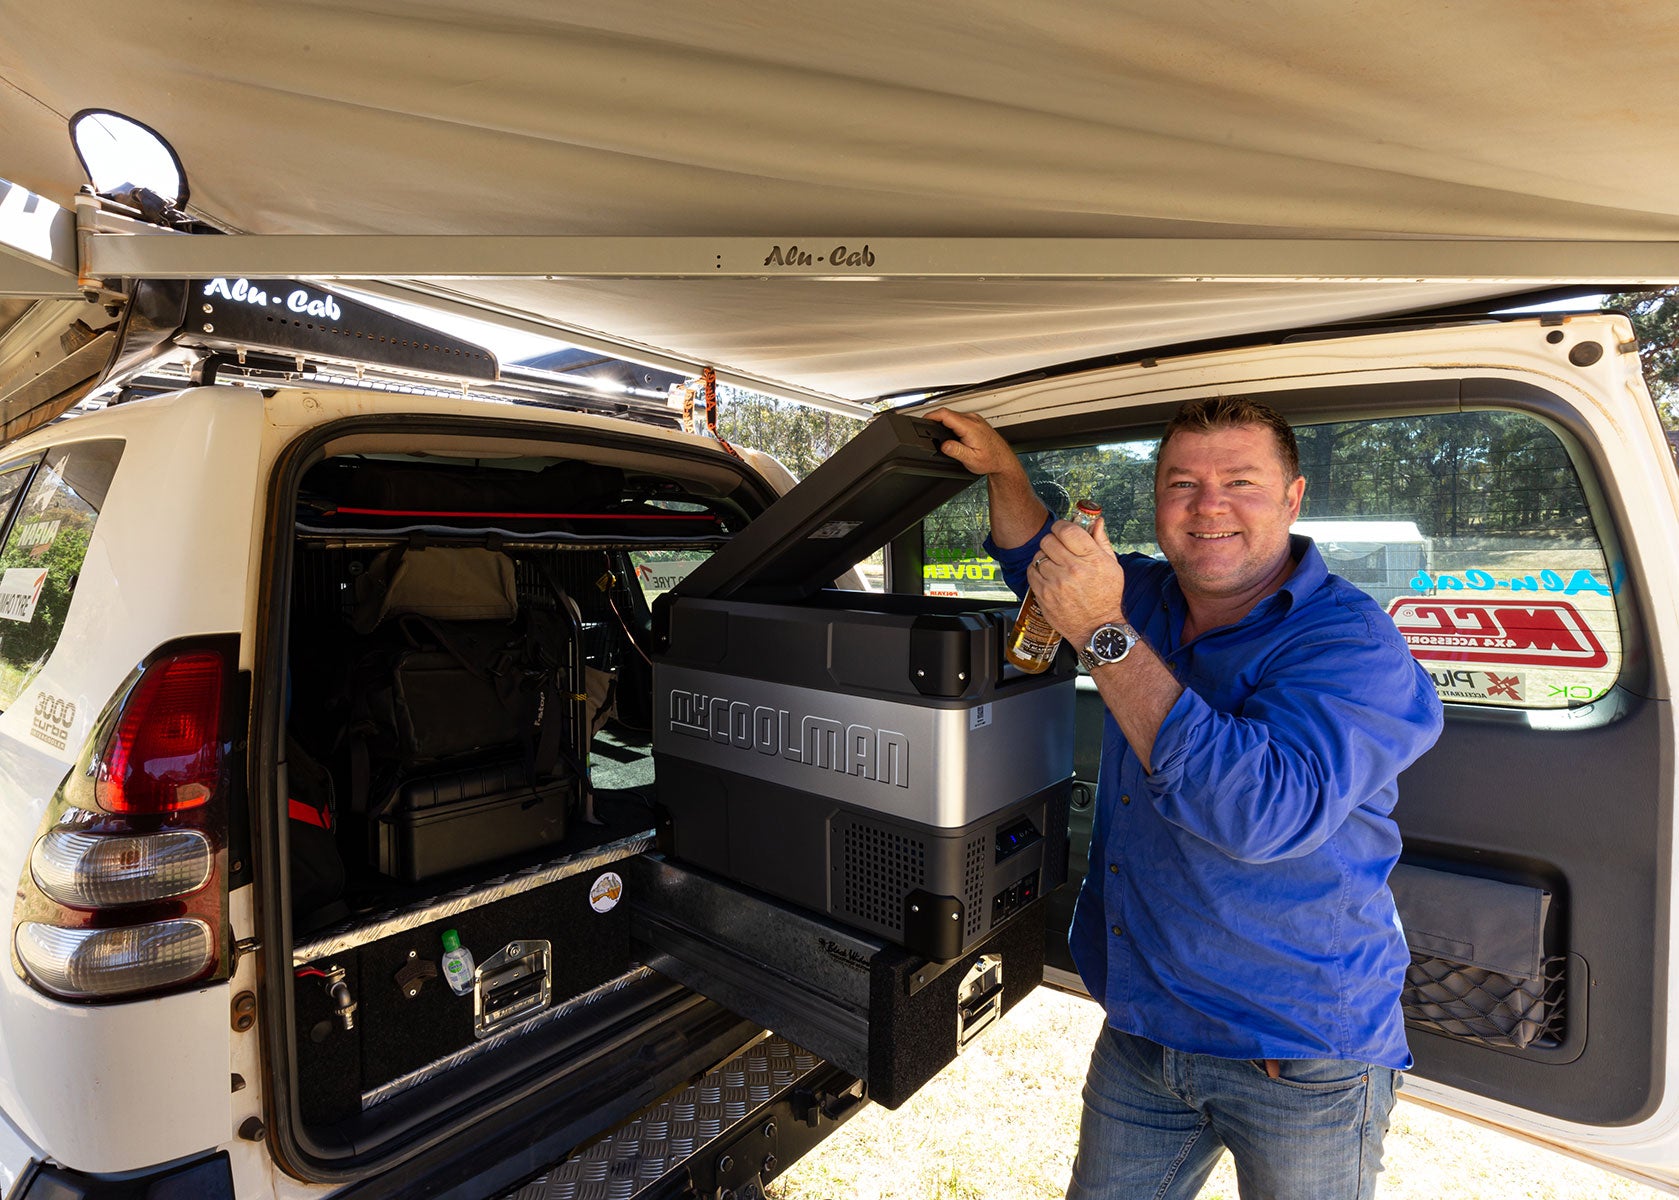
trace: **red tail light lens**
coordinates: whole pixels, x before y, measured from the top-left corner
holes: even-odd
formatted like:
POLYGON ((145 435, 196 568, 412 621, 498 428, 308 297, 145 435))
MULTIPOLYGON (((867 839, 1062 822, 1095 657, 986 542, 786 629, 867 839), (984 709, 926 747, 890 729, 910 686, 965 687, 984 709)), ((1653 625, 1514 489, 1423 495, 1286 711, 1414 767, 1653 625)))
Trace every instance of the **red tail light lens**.
POLYGON ((136 685, 95 767, 95 800, 107 812, 122 815, 166 814, 202 805, 212 796, 221 773, 221 724, 225 667, 219 655, 210 651, 178 654, 150 666, 136 685))
POLYGON ((13 966, 32 987, 63 999, 105 1004, 228 978, 232 968, 228 907, 230 806, 242 801, 241 781, 235 768, 246 711, 235 634, 175 641, 159 648, 123 680, 93 723, 72 767, 46 807, 16 894, 12 930, 13 966))

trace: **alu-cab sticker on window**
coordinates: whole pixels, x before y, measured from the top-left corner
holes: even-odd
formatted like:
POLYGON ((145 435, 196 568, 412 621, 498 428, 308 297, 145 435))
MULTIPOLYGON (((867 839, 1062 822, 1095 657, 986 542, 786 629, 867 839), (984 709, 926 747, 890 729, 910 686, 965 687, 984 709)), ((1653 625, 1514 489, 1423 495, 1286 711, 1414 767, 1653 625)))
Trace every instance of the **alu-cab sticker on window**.
POLYGON ((31 622, 48 574, 48 568, 9 568, 0 574, 0 618, 25 623, 31 622))

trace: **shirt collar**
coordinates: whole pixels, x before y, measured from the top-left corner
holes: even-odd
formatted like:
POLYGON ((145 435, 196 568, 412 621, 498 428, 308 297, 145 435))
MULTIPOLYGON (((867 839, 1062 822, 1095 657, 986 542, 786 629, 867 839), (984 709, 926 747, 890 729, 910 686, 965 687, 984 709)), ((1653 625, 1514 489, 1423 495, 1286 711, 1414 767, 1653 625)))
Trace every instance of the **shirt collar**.
POLYGON ((1290 534, 1290 554, 1296 561, 1296 568, 1275 595, 1277 605, 1291 608, 1299 600, 1320 588, 1326 582, 1328 575, 1327 567, 1313 540, 1306 535, 1290 534))
MULTIPOLYGON (((1248 615, 1268 609, 1284 612, 1291 610, 1295 603, 1324 585, 1328 576, 1327 567, 1313 540, 1306 535, 1290 534, 1290 557, 1296 560, 1295 569, 1276 592, 1260 601, 1248 615)), ((1174 571, 1165 582, 1161 593, 1171 609, 1181 615, 1188 611, 1174 571)))

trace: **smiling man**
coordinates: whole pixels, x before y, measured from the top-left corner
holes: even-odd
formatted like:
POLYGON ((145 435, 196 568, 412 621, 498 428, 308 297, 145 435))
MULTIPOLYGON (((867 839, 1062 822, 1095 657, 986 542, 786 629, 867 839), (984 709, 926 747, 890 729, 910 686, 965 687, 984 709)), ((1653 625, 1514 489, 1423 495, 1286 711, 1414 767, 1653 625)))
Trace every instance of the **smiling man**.
POLYGON ((946 411, 932 414, 954 433, 944 450, 989 483, 993 553, 1017 595, 1031 585, 1048 619, 1077 651, 1108 708, 1089 866, 1069 939, 1082 978, 1109 1018, 1092 1056, 1078 1151, 1068 1195, 1079 1200, 1194 1197, 1226 1147, 1233 1153, 1244 1200, 1372 1197, 1399 1073, 1410 1066, 1399 1001, 1408 956, 1386 880, 1399 854, 1396 776, 1438 738, 1443 715, 1434 688, 1381 608, 1365 594, 1329 572, 1311 540, 1289 534, 1305 493, 1293 431, 1276 411, 1248 399, 1220 397, 1188 403, 1165 428, 1156 463, 1156 537, 1165 558, 1113 554, 1101 522, 1088 532, 1048 514, 1007 442, 981 418, 946 411))

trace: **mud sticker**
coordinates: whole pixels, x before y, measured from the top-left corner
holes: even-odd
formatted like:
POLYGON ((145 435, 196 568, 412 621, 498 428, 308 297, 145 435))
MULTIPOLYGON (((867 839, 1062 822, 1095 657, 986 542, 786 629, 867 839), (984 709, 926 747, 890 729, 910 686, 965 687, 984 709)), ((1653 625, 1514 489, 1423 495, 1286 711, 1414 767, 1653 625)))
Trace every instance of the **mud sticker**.
POLYGON ((45 568, 9 568, 0 574, 0 618, 26 623, 31 621, 49 571, 45 568))
POLYGON ((75 722, 77 707, 73 702, 43 692, 38 695, 32 717, 32 733, 35 738, 59 750, 65 749, 70 730, 75 722))
POLYGON ((589 898, 590 907, 597 913, 606 913, 615 908, 622 897, 624 884, 621 876, 615 872, 608 871, 600 875, 593 883, 590 889, 589 898))
POLYGON ((1446 600, 1435 598, 1403 597, 1390 604, 1389 613, 1417 659, 1450 662, 1600 668, 1608 664, 1608 654, 1577 609, 1567 602, 1530 600, 1446 600))

